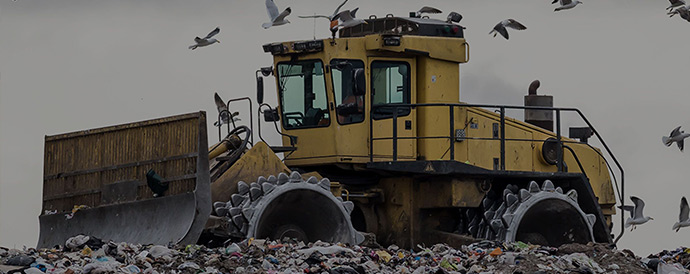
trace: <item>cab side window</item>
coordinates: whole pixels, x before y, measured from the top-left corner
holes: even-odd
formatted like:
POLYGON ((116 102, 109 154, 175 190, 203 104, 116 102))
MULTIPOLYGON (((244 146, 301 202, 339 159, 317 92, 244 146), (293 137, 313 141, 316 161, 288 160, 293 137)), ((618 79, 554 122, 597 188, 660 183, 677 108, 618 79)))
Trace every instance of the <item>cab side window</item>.
POLYGON ((366 90, 366 86, 364 70, 364 61, 356 60, 333 59, 330 64, 332 79, 334 96, 336 104, 336 108, 337 120, 339 124, 349 124, 363 122, 365 117, 364 108, 364 101, 366 90))
MULTIPOLYGON (((410 66, 407 62, 395 61, 373 61, 371 67, 371 82, 373 117, 375 119, 379 119, 392 118, 395 108, 385 106, 388 104, 409 104, 411 95, 410 78, 410 66)), ((397 116, 407 116, 410 112, 410 107, 397 107, 397 116)))
POLYGON ((326 88, 322 62, 317 60, 304 60, 306 61, 282 62, 277 65, 279 91, 282 114, 282 121, 284 128, 289 129, 320 127, 325 127, 330 125, 330 119, 327 104, 326 88))

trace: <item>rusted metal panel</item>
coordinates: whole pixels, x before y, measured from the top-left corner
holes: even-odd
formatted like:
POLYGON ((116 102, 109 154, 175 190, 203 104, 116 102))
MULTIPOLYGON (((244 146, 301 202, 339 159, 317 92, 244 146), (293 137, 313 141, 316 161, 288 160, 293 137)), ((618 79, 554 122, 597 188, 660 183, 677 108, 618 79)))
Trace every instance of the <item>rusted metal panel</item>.
MULTIPOLYGON (((138 211, 134 203, 160 208, 160 204, 155 199, 165 200, 165 204, 175 204, 175 197, 187 200, 178 204, 192 205, 197 210, 186 210, 191 216, 179 217, 187 224, 180 231, 196 234, 197 222, 202 221, 201 228, 210 214, 210 187, 208 165, 206 126, 206 112, 197 112, 187 114, 50 136, 45 137, 43 208, 41 220, 51 220, 44 225, 53 235, 57 230, 64 229, 64 233, 72 233, 72 230, 99 231, 90 220, 74 220, 63 217, 48 216, 48 212, 63 215, 71 212, 75 206, 85 206, 96 213, 101 209, 108 212, 119 212, 117 207, 126 204, 127 212, 134 214, 138 211), (146 182, 146 171, 153 169, 170 185, 163 198, 154 198, 146 182), (55 222, 72 222, 70 225, 55 222)), ((42 221, 40 245, 59 243, 58 238, 73 236, 69 235, 48 236, 42 221)), ((178 241, 191 235, 180 234, 163 237, 167 240, 174 239, 178 241)), ((175 218, 157 218, 157 220, 171 220, 175 218)), ((81 212, 77 212, 73 217, 77 219, 81 212)), ((150 224, 154 226, 173 224, 150 224)), ((146 219, 138 216, 132 219, 146 219)))

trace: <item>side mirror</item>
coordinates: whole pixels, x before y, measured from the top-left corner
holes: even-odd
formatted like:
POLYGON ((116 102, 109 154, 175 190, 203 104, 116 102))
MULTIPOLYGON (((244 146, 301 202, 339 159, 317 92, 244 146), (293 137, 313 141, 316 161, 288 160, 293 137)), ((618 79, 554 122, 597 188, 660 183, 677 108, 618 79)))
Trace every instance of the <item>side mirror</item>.
POLYGON ((356 96, 366 95, 366 79, 364 73, 364 69, 362 68, 356 68, 358 69, 354 69, 354 81, 355 85, 354 94, 356 96))
POLYGON ((263 81, 263 77, 259 76, 256 77, 257 85, 257 100, 258 104, 262 104, 264 101, 264 92, 263 81))
POLYGON ((281 120, 277 110, 278 109, 271 109, 267 110, 264 110, 263 113, 264 117, 264 121, 269 122, 273 122, 281 120))

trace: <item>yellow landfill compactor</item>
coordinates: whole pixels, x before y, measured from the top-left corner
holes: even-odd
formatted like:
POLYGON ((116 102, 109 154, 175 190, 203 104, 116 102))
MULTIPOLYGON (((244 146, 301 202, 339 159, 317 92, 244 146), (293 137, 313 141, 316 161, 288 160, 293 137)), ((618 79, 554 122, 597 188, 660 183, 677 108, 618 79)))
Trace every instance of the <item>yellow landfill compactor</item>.
POLYGON ((596 130, 577 108, 553 108, 551 96, 537 95, 538 81, 531 86, 523 106, 469 104, 459 101, 459 65, 468 61, 470 49, 455 15, 447 21, 415 17, 371 17, 363 24, 341 29, 337 38, 269 43, 262 49, 273 56, 273 65, 256 70, 258 104, 247 97, 222 102, 209 118, 204 111, 145 121, 45 137, 44 187, 39 246, 63 245, 67 238, 82 233, 110 240, 144 243, 215 244, 252 238, 315 240, 358 244, 371 235, 382 245, 395 244, 404 248, 442 242, 457 246, 481 239, 528 242, 556 246, 566 243, 615 242, 611 231, 616 202, 614 187, 622 198, 622 169, 596 130), (263 102, 263 78, 271 76, 276 80, 278 105, 272 106, 263 102), (230 113, 241 104, 249 104, 248 125, 239 125, 230 113), (217 121, 220 142, 208 146, 207 122, 217 121), (567 115, 582 126, 569 129, 569 138, 562 134, 562 117, 567 115), (261 141, 268 131, 278 131, 283 141, 279 146, 261 141), (605 156, 614 161, 621 177, 620 190, 605 156), (524 112, 524 121, 506 117, 507 111, 524 112), (591 137, 605 148, 604 152, 588 143, 591 137), (254 115, 262 118, 254 132, 254 115))

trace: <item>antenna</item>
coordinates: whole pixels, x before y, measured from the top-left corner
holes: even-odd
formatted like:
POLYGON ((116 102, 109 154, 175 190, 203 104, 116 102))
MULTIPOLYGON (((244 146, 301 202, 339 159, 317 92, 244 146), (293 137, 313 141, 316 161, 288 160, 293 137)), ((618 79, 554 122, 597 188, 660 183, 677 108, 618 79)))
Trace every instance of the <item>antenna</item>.
MULTIPOLYGON (((316 17, 313 17, 313 40, 316 40, 315 34, 316 32, 316 17)), ((316 16, 316 13, 314 13, 314 16, 316 16)))

